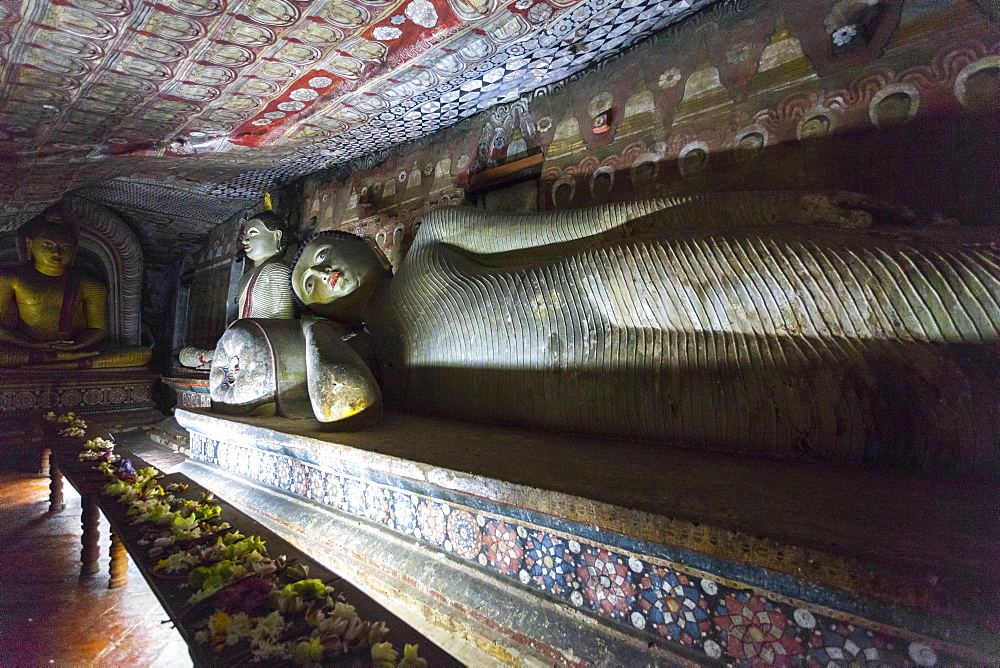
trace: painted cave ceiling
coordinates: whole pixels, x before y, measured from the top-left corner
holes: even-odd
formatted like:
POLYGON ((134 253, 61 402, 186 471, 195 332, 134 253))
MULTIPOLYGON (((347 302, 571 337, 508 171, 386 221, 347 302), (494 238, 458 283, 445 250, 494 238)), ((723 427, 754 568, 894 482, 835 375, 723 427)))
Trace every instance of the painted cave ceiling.
POLYGON ((13 229, 72 190, 142 219, 157 215, 200 233, 252 203, 277 180, 283 181, 423 136, 519 94, 561 80, 718 0, 78 0, 3 0, 0 7, 0 159, 6 178, 0 180, 0 231, 13 229))

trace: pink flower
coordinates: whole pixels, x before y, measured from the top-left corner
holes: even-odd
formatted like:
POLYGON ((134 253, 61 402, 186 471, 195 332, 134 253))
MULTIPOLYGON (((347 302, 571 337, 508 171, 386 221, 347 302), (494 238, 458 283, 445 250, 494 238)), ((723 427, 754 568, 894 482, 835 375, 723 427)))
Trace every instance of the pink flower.
POLYGON ((520 561, 523 556, 523 549, 521 545, 515 528, 502 521, 488 525, 483 539, 483 544, 487 547, 486 557, 489 563, 496 565, 503 574, 515 574, 518 570, 520 561))
POLYGON ((788 619, 784 614, 774 609, 769 610, 761 597, 753 594, 745 603, 728 594, 725 599, 723 614, 714 618, 716 625, 728 632, 727 653, 736 658, 749 661, 753 665, 790 665, 792 659, 802 652, 801 643, 794 637, 787 634, 788 619))
POLYGON ((600 549, 596 552, 586 551, 582 556, 585 565, 577 567, 577 575, 584 586, 583 595, 598 606, 605 615, 612 616, 628 613, 630 601, 635 594, 635 589, 629 578, 628 566, 609 554, 606 550, 600 549))
POLYGON ((419 504, 417 509, 418 523, 419 530, 424 539, 439 545, 444 543, 446 536, 446 526, 441 507, 437 504, 423 499, 419 504))

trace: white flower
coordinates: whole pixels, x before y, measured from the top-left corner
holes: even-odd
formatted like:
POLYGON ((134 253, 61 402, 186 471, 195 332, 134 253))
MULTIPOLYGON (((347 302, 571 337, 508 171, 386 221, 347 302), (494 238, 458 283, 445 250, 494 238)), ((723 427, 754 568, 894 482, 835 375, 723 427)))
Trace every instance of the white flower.
POLYGON ((816 622, 814 615, 809 611, 805 609, 799 608, 793 613, 793 617, 796 623, 801 627, 807 629, 815 628, 816 622))
POLYGON ((328 77, 324 77, 314 77, 309 80, 308 85, 313 88, 319 89, 328 87, 333 83, 332 79, 328 77))
POLYGON ((253 125, 262 126, 271 124, 273 122, 269 119, 261 118, 253 121, 252 122, 253 125))
MULTIPOLYGON (((551 17, 553 12, 550 5, 543 3, 532 6, 528 11, 527 18, 534 23, 541 23, 547 20, 551 17)), ((556 27, 556 31, 566 32, 572 24, 565 22, 556 27)))
POLYGON ((925 645, 917 643, 912 643, 908 648, 908 652, 912 660, 919 666, 933 666, 937 664, 937 656, 933 649, 925 645))
POLYGON ((850 24, 842 27, 835 31, 832 35, 833 42, 836 46, 841 47, 850 43, 857 35, 857 26, 854 24, 850 24))
POLYGON ((404 12, 407 18, 419 25, 425 28, 431 28, 437 25, 438 21, 438 15, 432 3, 428 0, 413 0, 406 8, 404 12))
POLYGON ((84 448, 93 451, 104 451, 111 452, 114 448, 114 442, 100 437, 96 437, 89 440, 84 443, 84 448))
POLYGON ((749 58, 752 48, 750 44, 746 42, 738 42, 729 47, 726 52, 726 58, 728 63, 732 64, 736 64, 744 62, 749 58))
POLYGON ((394 40, 400 37, 402 33, 400 29, 388 26, 378 26, 373 29, 372 34, 375 39, 385 41, 394 40))
POLYGON ((527 9, 533 5, 533 0, 519 0, 514 4, 515 8, 521 10, 527 9))
POLYGON ((197 563, 197 559, 185 552, 178 552, 167 558, 167 564, 164 570, 169 573, 177 573, 188 570, 189 568, 197 563))
POLYGON ((677 68, 670 68, 662 73, 659 79, 659 86, 663 89, 668 89, 674 87, 681 80, 681 71, 677 68))
POLYGON ((390 18, 390 22, 394 25, 400 25, 406 22, 407 18, 403 15, 396 14, 398 15, 394 15, 390 18))
POLYGON ((231 616, 225 632, 225 642, 228 647, 236 644, 242 639, 250 636, 253 626, 249 617, 246 613, 241 612, 231 616))
POLYGON ((303 102, 295 101, 287 101, 278 104, 277 107, 279 110, 286 111, 297 111, 302 109, 306 106, 303 102))
POLYGON ((304 102, 314 100, 320 95, 316 91, 309 88, 300 88, 292 91, 289 95, 291 99, 304 102))

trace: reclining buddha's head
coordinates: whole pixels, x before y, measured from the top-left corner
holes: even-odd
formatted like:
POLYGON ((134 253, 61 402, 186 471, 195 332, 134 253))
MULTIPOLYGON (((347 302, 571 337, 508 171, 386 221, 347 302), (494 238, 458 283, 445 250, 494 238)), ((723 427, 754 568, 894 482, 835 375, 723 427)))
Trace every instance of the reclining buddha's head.
POLYGON ((361 321, 360 313, 377 287, 391 275, 391 268, 386 258, 373 239, 339 231, 326 231, 317 234, 300 248, 291 275, 292 288, 297 298, 306 307, 319 315, 341 321, 361 321))

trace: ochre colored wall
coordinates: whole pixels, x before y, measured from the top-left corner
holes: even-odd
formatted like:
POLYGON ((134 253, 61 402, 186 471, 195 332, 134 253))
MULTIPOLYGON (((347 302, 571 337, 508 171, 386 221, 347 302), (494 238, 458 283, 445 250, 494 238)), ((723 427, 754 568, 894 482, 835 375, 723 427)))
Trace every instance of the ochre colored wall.
POLYGON ((434 207, 461 202, 472 171, 490 167, 483 163, 503 156, 515 133, 544 152, 539 192, 539 209, 581 208, 608 201, 727 190, 820 188, 860 191, 911 209, 920 221, 942 224, 991 225, 1000 206, 1000 129, 997 85, 1000 66, 1000 26, 969 0, 887 0, 871 12, 865 0, 770 0, 737 12, 728 8, 705 13, 581 75, 537 91, 514 104, 528 110, 528 119, 504 124, 502 109, 491 110, 418 142, 395 149, 379 165, 376 159, 337 174, 321 172, 302 179, 297 213, 302 228, 338 228, 377 236, 394 264, 400 261, 421 217, 434 207))

